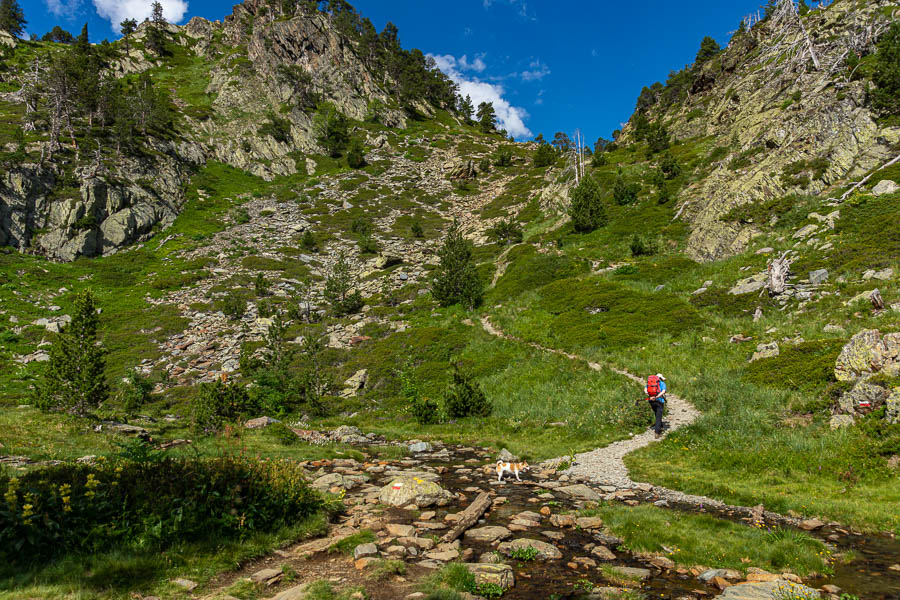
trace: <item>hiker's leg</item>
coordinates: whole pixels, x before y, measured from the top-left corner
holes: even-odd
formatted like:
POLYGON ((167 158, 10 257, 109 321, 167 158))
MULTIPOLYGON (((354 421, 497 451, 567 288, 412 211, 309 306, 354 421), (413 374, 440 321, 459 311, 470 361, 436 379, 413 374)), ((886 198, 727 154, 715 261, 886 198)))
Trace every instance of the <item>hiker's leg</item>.
POLYGON ((654 403, 655 418, 655 422, 654 429, 657 434, 661 434, 663 429, 663 424, 662 420, 663 416, 663 403, 658 401, 654 403))

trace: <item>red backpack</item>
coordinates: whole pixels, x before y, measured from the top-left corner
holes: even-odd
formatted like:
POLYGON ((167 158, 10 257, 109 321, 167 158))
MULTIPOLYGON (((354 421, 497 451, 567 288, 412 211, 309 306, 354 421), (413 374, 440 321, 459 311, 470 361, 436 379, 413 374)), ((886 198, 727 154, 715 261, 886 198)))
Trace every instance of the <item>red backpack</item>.
POLYGON ((647 387, 647 393, 650 399, 655 398, 661 391, 659 378, 655 375, 648 376, 647 387))

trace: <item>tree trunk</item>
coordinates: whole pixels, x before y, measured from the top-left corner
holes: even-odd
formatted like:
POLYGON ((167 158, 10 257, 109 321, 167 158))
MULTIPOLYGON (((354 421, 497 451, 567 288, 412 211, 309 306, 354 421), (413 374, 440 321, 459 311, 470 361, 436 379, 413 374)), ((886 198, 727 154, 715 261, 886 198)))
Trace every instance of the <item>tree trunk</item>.
POLYGON ((444 535, 441 541, 445 543, 453 542, 476 523, 492 504, 491 498, 488 493, 482 491, 469 507, 464 510, 456 525, 451 531, 444 535))
POLYGON ((790 251, 786 251, 780 258, 770 262, 768 266, 768 278, 767 287, 772 295, 779 295, 784 292, 786 284, 786 280, 790 272, 790 267, 793 261, 789 256, 790 251))

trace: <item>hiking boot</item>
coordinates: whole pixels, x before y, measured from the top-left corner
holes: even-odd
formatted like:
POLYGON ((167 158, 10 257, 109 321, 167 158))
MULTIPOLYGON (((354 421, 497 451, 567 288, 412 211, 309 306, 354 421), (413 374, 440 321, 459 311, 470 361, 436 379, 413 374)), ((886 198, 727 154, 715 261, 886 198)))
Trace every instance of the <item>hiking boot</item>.
POLYGON ((660 432, 656 432, 658 433, 655 433, 655 438, 658 439, 662 438, 663 436, 664 435, 660 432))

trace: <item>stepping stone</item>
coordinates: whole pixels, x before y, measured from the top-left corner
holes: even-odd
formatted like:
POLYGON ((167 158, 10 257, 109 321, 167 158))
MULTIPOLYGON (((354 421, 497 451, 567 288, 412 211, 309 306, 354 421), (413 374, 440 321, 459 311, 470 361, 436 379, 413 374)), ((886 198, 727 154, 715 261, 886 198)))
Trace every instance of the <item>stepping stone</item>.
POLYGON ((597 501, 601 500, 601 496, 594 490, 583 484, 576 484, 558 488, 557 490, 575 498, 592 501, 597 501))
POLYGON ((517 550, 523 550, 530 547, 535 549, 538 553, 538 558, 546 560, 557 560, 562 558, 562 553, 554 546, 546 542, 530 539, 521 538, 510 542, 504 542, 497 548, 500 552, 510 556, 517 550))
POLYGON ((262 583, 269 585, 276 582, 275 580, 279 579, 284 575, 281 569, 270 568, 261 570, 251 575, 250 580, 256 583, 262 583))
POLYGON ((468 540, 490 543, 507 539, 512 535, 511 531, 505 527, 497 526, 488 526, 479 528, 471 529, 464 533, 464 537, 468 540))

